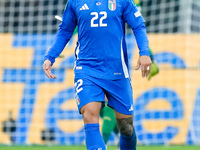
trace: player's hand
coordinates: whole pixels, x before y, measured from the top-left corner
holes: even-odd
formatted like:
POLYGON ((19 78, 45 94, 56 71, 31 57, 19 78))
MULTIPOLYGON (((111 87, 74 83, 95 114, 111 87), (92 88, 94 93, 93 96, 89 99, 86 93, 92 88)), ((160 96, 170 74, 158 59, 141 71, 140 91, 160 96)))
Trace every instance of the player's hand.
POLYGON ((136 70, 138 70, 141 66, 141 71, 143 79, 144 77, 148 77, 149 74, 151 69, 151 62, 152 64, 150 57, 145 55, 141 56, 140 56, 138 60, 137 65, 135 69, 136 70))
POLYGON ((43 70, 45 73, 47 77, 51 79, 52 77, 52 79, 56 79, 57 77, 51 73, 51 70, 52 68, 50 60, 49 61, 48 59, 44 61, 43 66, 43 70))

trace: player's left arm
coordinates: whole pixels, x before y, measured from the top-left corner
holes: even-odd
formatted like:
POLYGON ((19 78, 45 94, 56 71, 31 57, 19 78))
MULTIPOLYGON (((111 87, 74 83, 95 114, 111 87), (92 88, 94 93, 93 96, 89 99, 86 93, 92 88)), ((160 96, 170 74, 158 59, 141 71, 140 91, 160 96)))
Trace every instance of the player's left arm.
POLYGON ((151 62, 149 48, 149 43, 146 31, 145 22, 141 14, 133 0, 123 0, 124 4, 123 11, 123 17, 124 21, 128 23, 132 29, 134 33, 139 50, 139 57, 136 69, 137 71, 141 66, 142 77, 148 77, 149 74, 151 69, 151 62))

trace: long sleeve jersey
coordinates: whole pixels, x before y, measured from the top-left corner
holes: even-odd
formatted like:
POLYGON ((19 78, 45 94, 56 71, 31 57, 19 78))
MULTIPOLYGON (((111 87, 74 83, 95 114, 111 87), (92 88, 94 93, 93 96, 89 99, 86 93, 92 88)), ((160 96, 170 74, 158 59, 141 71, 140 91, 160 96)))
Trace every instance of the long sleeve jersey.
POLYGON ((77 45, 75 51, 75 61, 74 72, 87 74, 99 78, 108 79, 112 80, 125 78, 129 78, 128 61, 127 50, 125 38, 125 23, 127 22, 131 27, 134 33, 138 45, 139 51, 140 56, 145 55, 149 56, 149 44, 143 17, 138 10, 133 0, 68 0, 63 16, 63 20, 58 31, 54 41, 50 49, 46 55, 45 54, 45 59, 49 59, 53 65, 55 58, 57 58, 63 50, 65 46, 70 39, 76 26, 78 26, 78 38, 77 45))

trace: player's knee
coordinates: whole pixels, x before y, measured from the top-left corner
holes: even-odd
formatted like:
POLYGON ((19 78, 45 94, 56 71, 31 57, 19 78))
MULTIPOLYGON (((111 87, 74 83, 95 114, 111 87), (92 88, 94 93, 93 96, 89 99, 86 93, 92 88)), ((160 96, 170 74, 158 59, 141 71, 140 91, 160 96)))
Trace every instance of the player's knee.
POLYGON ((129 118, 117 119, 117 122, 119 130, 122 135, 127 136, 127 137, 132 136, 133 132, 133 118, 131 117, 129 118))
POLYGON ((88 111, 86 111, 82 114, 84 121, 84 123, 98 123, 99 117, 93 113, 88 111))
POLYGON ((128 137, 132 136, 133 132, 133 126, 132 126, 129 124, 125 125, 127 126, 121 127, 120 132, 121 134, 128 137))
POLYGON ((87 123, 98 123, 99 121, 99 112, 101 107, 102 106, 97 103, 90 103, 86 105, 81 108, 81 113, 83 117, 85 125, 87 123))

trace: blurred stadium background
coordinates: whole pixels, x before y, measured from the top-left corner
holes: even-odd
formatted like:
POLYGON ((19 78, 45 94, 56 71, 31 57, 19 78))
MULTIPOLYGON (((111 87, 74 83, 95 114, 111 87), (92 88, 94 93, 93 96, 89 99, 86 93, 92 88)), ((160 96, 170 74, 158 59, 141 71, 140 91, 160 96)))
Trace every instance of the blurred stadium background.
MULTIPOLYGON (((78 36, 73 37, 63 52, 63 58, 58 58, 55 64, 53 72, 57 75, 58 79, 54 80, 47 79, 42 70, 43 57, 50 46, 58 28, 60 22, 53 17, 56 15, 62 15, 67 0, 0 0, 0 113, 0 144, 10 145, 11 144, 24 145, 31 144, 80 145, 84 144, 84 135, 82 118, 78 113, 74 97, 73 84, 73 75, 74 47, 78 36)), ((145 19, 151 48, 154 54, 154 57, 160 69, 159 74, 154 77, 149 81, 145 79, 141 78, 140 71, 133 71, 138 57, 138 51, 131 31, 128 28, 126 38, 129 51, 129 56, 132 66, 132 83, 134 91, 135 113, 134 123, 138 138, 138 144, 143 145, 196 145, 200 144, 200 0, 141 0, 142 13, 145 19)), ((116 136, 113 134, 109 142, 110 145, 116 144, 116 136)))

